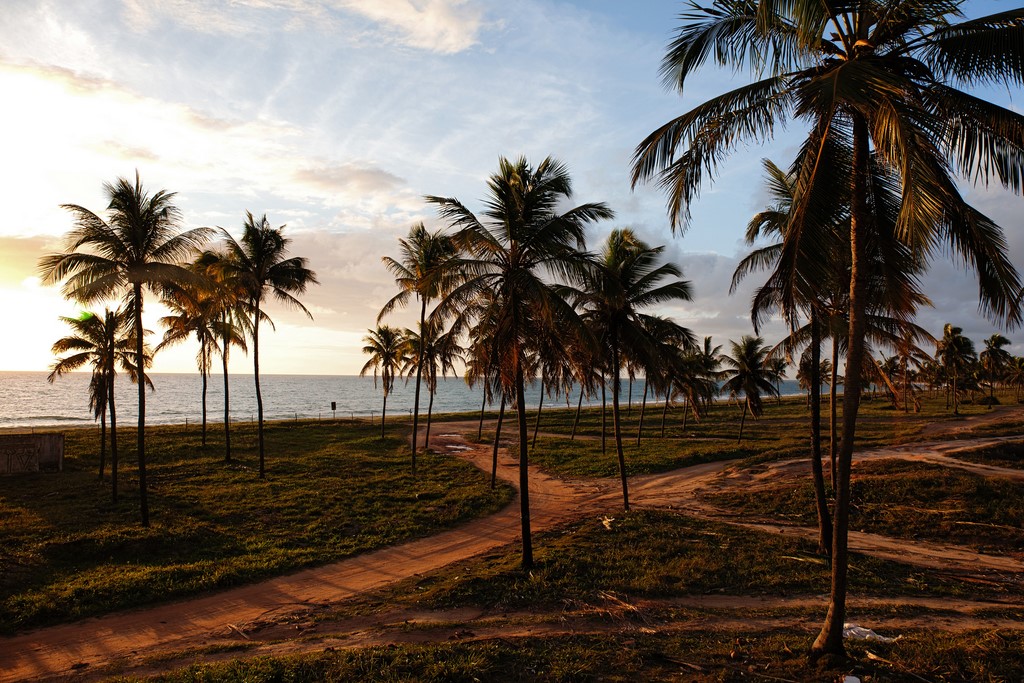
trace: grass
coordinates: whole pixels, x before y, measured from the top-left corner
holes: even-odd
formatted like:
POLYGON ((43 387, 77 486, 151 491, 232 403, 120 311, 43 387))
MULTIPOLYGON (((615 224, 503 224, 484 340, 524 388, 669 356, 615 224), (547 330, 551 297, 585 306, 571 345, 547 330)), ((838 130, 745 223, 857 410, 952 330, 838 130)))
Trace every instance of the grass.
MULTIPOLYGON (((929 464, 886 459, 855 463, 851 488, 850 528, 901 538, 916 538, 1006 550, 1024 551, 1024 487, 1007 479, 986 477, 960 470, 929 464)), ((809 481, 792 481, 748 491, 725 492, 708 496, 711 501, 731 510, 758 517, 780 518, 810 526, 816 525, 813 489, 809 481)))
POLYGON ((1000 681, 1019 680, 1024 669, 1024 633, 1019 631, 942 634, 921 630, 903 634, 895 644, 850 643, 848 661, 810 663, 804 653, 809 639, 806 632, 781 628, 756 634, 714 631, 653 633, 635 631, 582 635, 564 635, 422 645, 397 645, 273 658, 264 657, 218 664, 198 664, 153 679, 167 683, 305 681, 420 681, 424 682, 531 681, 556 682, 600 681, 678 680, 708 683, 715 681, 840 681, 846 673, 877 683, 926 680, 939 682, 973 680, 1000 681))
MULTIPOLYGON (((534 537, 535 567, 527 573, 521 569, 516 548, 458 563, 427 576, 410 579, 342 607, 334 616, 349 616, 399 607, 435 609, 466 607, 506 610, 543 608, 556 609, 572 606, 603 604, 609 594, 631 598, 667 598, 708 594, 749 595, 823 595, 830 589, 828 563, 815 553, 815 544, 804 540, 663 512, 635 511, 605 523, 605 518, 584 520, 534 537)), ((998 585, 984 586, 909 565, 853 554, 850 569, 851 593, 886 597, 917 596, 1006 597, 1008 589, 998 585)))
MULTIPOLYGON (((637 444, 640 419, 640 405, 624 406, 621 411, 624 453, 629 474, 655 473, 706 462, 740 459, 746 465, 806 456, 809 450, 809 410, 803 397, 787 397, 780 402, 766 401, 764 414, 760 420, 748 419, 742 443, 737 441, 740 411, 736 406, 721 399, 703 420, 697 424, 690 415, 684 431, 681 406, 670 406, 663 439, 661 425, 664 404, 648 402, 641 441, 637 444)), ((618 472, 609 406, 606 443, 603 453, 601 445, 601 408, 595 407, 582 410, 575 440, 569 440, 577 412, 563 408, 544 409, 537 446, 531 453, 531 461, 549 471, 567 476, 614 476, 618 472)), ((952 416, 941 396, 924 397, 920 413, 897 411, 887 399, 868 395, 859 412, 857 441, 859 448, 873 448, 924 439, 926 426, 936 423, 956 423, 968 416, 987 414, 987 406, 961 404, 961 417, 952 416)), ((513 415, 507 417, 501 434, 515 457, 517 438, 513 415)), ((828 401, 823 404, 823 451, 828 453, 828 401)), ((483 442, 493 441, 493 431, 484 431, 483 442)), ((528 415, 531 437, 536 413, 528 415)))
POLYGON ((266 426, 268 477, 262 482, 256 476, 254 428, 239 424, 233 433, 235 463, 224 464, 220 436, 213 429, 208 447, 200 447, 196 428, 164 427, 147 429, 147 451, 152 527, 139 526, 132 429, 119 431, 122 452, 121 501, 112 504, 108 485, 96 479, 97 436, 94 430, 75 430, 67 434, 65 470, 62 474, 24 475, 0 479, 0 629, 10 632, 243 583, 334 560, 430 534, 502 508, 512 497, 511 487, 489 490, 486 477, 472 466, 445 455, 424 455, 418 476, 411 475, 405 443, 395 435, 380 441, 378 427, 311 422, 282 422, 266 426))
MULTIPOLYGON (((1001 467, 1016 469, 1024 469, 1024 441, 1014 441, 983 448, 951 453, 950 456, 960 460, 1001 467)), ((1014 433, 1019 434, 1024 433, 1024 425, 1021 425, 1021 430, 1014 433)))

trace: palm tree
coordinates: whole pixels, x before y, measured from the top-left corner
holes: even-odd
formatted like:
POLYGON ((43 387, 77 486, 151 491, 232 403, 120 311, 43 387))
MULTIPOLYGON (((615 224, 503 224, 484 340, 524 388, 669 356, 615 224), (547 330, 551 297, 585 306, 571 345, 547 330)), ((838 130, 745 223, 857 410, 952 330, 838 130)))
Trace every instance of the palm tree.
POLYGON ((1005 380, 1008 385, 1015 388, 1015 400, 1019 403, 1021 399, 1021 390, 1024 389, 1024 357, 1019 357, 1013 356, 1008 366, 1005 380))
MULTIPOLYGON (((753 300, 751 314, 756 333, 765 315, 778 310, 791 327, 791 334, 770 353, 774 364, 806 343, 811 356, 807 361, 810 408, 811 466, 819 525, 819 547, 823 554, 831 553, 832 537, 821 459, 820 371, 823 365, 829 367, 829 434, 832 481, 837 481, 838 457, 837 410, 837 368, 840 348, 844 345, 848 296, 844 291, 844 282, 848 282, 848 261, 843 245, 849 231, 848 188, 843 182, 831 188, 833 203, 817 215, 819 220, 804 227, 805 236, 800 245, 787 250, 786 237, 791 225, 794 202, 799 195, 798 172, 803 159, 800 155, 788 173, 767 159, 763 162, 771 205, 756 214, 747 225, 746 242, 752 245, 765 236, 778 237, 780 241, 755 249, 738 264, 730 291, 734 291, 740 279, 755 269, 773 268, 766 283, 757 292, 753 300), (823 336, 831 338, 832 361, 820 362, 820 347, 823 336), (807 324, 800 327, 800 315, 807 317, 807 324)), ((911 251, 895 238, 900 198, 895 193, 892 178, 878 163, 871 163, 869 178, 869 203, 875 215, 875 237, 865 250, 870 304, 866 312, 866 332, 872 339, 890 342, 897 333, 905 336, 910 329, 925 335, 910 323, 916 308, 929 302, 918 290, 917 279, 921 266, 911 251)), ((828 148, 833 157, 842 157, 842 151, 828 148)))
MULTIPOLYGON (((104 190, 109 200, 107 222, 91 211, 78 205, 63 205, 75 218, 75 228, 65 237, 65 252, 46 255, 39 262, 44 283, 54 283, 66 279, 61 291, 68 297, 86 303, 105 300, 119 294, 123 296, 127 313, 134 319, 133 331, 136 357, 144 358, 145 331, 142 321, 145 288, 160 290, 168 285, 195 280, 195 275, 179 263, 194 255, 208 238, 209 229, 198 228, 182 232, 180 226, 180 211, 173 205, 174 194, 162 190, 150 195, 144 189, 136 172, 135 183, 120 177, 114 184, 104 184, 104 190)), ((149 515, 146 480, 145 433, 145 384, 140 382, 138 390, 138 421, 137 444, 142 526, 149 527, 149 515)))
POLYGON ((731 341, 731 354, 724 354, 719 358, 727 368, 724 372, 724 382, 721 390, 727 392, 733 399, 743 395, 743 409, 738 439, 738 443, 742 442, 743 429, 746 416, 748 412, 756 418, 760 417, 763 412, 762 395, 776 396, 778 392, 773 380, 774 376, 768 362, 769 350, 760 337, 744 335, 739 342, 731 341))
POLYGON ((962 88, 991 83, 1024 84, 1024 46, 1018 39, 1024 8, 961 22, 964 0, 897 2, 819 0, 751 1, 700 6, 694 1, 665 58, 662 70, 665 80, 679 90, 710 56, 735 68, 749 67, 757 81, 712 99, 656 130, 636 149, 633 182, 655 178, 669 191, 669 211, 676 226, 684 226, 702 183, 734 149, 769 137, 790 115, 805 121, 810 132, 805 148, 809 153, 799 173, 801 192, 787 240, 799 244, 803 228, 830 199, 821 189, 824 176, 847 177, 851 189, 850 282, 847 370, 834 540, 832 592, 825 622, 811 653, 842 655, 848 559, 849 470, 855 439, 864 351, 866 282, 862 256, 872 227, 865 183, 871 146, 898 177, 903 192, 898 234, 926 260, 947 245, 979 274, 983 310, 998 318, 1019 322, 1019 277, 1005 254, 1005 242, 998 226, 964 202, 950 173, 958 173, 987 183, 993 179, 1018 193, 1024 185, 1024 117, 965 93, 962 88), (833 164, 816 152, 831 138, 850 151, 848 165, 833 164))
POLYGON ((209 283, 202 282, 170 287, 165 293, 162 302, 173 314, 161 318, 161 323, 166 329, 162 340, 156 348, 157 351, 182 342, 194 334, 199 346, 195 360, 201 376, 201 443, 205 448, 207 433, 207 393, 208 377, 211 370, 213 353, 219 350, 217 336, 221 307, 220 299, 209 283))
POLYGON ((369 330, 367 335, 362 339, 366 344, 362 350, 364 354, 369 354, 370 358, 360 371, 360 376, 365 376, 372 368, 376 389, 378 373, 381 377, 384 395, 383 399, 381 429, 381 439, 385 437, 385 423, 387 398, 393 387, 395 379, 400 373, 407 360, 406 352, 408 345, 407 340, 399 329, 384 325, 380 325, 375 329, 369 330))
POLYGON ((223 267, 226 276, 237 281, 251 310, 254 372, 258 417, 259 478, 265 478, 264 413, 259 370, 259 327, 262 319, 272 323, 263 308, 264 301, 271 296, 278 301, 301 311, 312 320, 312 315, 294 295, 304 293, 309 285, 318 284, 315 273, 307 267, 307 259, 303 257, 286 257, 290 240, 283 235, 284 225, 275 228, 271 226, 265 214, 258 220, 247 210, 241 243, 237 242, 226 230, 221 229, 228 257, 223 267))
POLYGON ((684 339, 692 345, 693 334, 669 320, 659 319, 641 311, 653 305, 692 300, 691 282, 679 279, 682 271, 672 263, 657 263, 665 247, 651 247, 640 239, 629 229, 616 229, 611 232, 598 258, 596 267, 583 273, 578 290, 574 293, 601 344, 612 379, 612 407, 613 429, 625 510, 629 510, 628 485, 623 451, 619 400, 621 387, 620 374, 626 349, 630 358, 649 375, 655 374, 662 363, 659 339, 671 338, 684 339))
POLYGON ((984 341, 985 349, 979 354, 979 358, 985 371, 986 377, 988 379, 990 392, 988 405, 990 409, 995 402, 994 395, 994 385, 1001 377, 1011 359, 1011 355, 1003 348, 1011 343, 1003 334, 995 333, 984 341))
POLYGON ((495 374, 506 396, 513 396, 518 413, 520 472, 520 494, 524 569, 533 566, 528 487, 528 444, 524 393, 525 381, 524 364, 535 334, 549 331, 548 321, 559 320, 564 335, 574 326, 579 327, 578 316, 543 276, 563 276, 580 271, 588 261, 582 252, 587 224, 614 215, 604 204, 586 204, 558 213, 558 204, 573 195, 567 168, 549 157, 533 168, 524 157, 513 161, 500 157, 498 172, 490 177, 484 212, 480 218, 456 199, 432 196, 426 199, 439 207, 440 214, 456 232, 451 236, 462 255, 450 262, 453 272, 465 277, 438 305, 440 313, 457 319, 469 312, 493 321, 492 350, 495 374), (468 305, 475 301, 484 303, 480 310, 468 305))
POLYGON ((958 382, 966 376, 968 370, 977 359, 973 342, 962 334, 962 328, 947 323, 944 327, 943 336, 937 343, 936 350, 936 359, 941 362, 946 372, 952 398, 953 414, 959 416, 959 395, 963 389, 958 382))
POLYGON ((212 300, 215 304, 217 316, 215 331, 219 337, 219 349, 221 358, 224 389, 224 414, 225 452, 224 463, 232 462, 230 418, 230 403, 229 358, 231 346, 237 346, 247 353, 246 334, 252 327, 249 315, 249 308, 244 289, 238 277, 233 274, 229 266, 229 256, 220 250, 206 250, 196 260, 192 268, 206 276, 205 282, 214 292, 212 300))
POLYGON ((424 445, 424 449, 428 449, 431 424, 433 402, 438 388, 438 373, 443 379, 450 372, 455 375, 455 363, 462 360, 462 349, 458 342, 458 335, 453 331, 443 332, 437 320, 427 320, 421 328, 422 333, 409 329, 402 331, 406 346, 406 357, 400 372, 408 379, 422 374, 426 382, 429 398, 424 445))
MULTIPOLYGON (((399 293, 386 303, 378 316, 378 322, 396 307, 404 307, 413 294, 420 303, 419 329, 425 329, 428 303, 444 294, 452 284, 452 270, 444 268, 445 263, 456 255, 451 238, 438 232, 429 233, 422 222, 411 227, 408 239, 399 239, 401 260, 386 256, 381 259, 392 274, 400 288, 399 293)), ((417 352, 416 378, 414 399, 412 445, 412 469, 415 474, 416 466, 420 390, 423 370, 421 361, 426 357, 422 346, 417 352)), ((419 342, 425 341, 417 336, 419 342)))
POLYGON ((101 451, 98 478, 103 479, 106 450, 106 414, 110 414, 111 472, 113 502, 118 502, 118 453, 114 391, 116 368, 118 364, 137 380, 131 348, 133 342, 128 336, 131 320, 121 312, 107 309, 102 318, 92 312, 84 312, 78 318, 64 317, 59 318, 72 328, 72 334, 55 342, 51 349, 54 354, 71 353, 55 362, 47 379, 52 384, 58 377, 87 365, 92 365, 92 375, 90 383, 90 406, 101 420, 101 451))

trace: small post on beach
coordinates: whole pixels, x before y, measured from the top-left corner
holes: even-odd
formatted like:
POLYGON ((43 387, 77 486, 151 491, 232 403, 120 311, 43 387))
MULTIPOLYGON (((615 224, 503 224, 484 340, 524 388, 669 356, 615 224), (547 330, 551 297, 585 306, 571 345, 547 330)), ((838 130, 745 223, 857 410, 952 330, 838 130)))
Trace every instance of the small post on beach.
POLYGON ((333 416, 332 420, 333 419, 336 419, 336 402, 332 400, 331 404, 331 408, 333 416))

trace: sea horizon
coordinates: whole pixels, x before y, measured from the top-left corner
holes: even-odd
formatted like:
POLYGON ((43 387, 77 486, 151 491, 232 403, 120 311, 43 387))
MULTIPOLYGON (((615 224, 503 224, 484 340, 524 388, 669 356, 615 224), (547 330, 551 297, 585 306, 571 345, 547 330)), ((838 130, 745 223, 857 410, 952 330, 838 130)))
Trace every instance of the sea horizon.
MULTIPOLYGON (((329 417, 371 417, 380 416, 383 396, 379 377, 375 388, 373 376, 294 374, 260 374, 265 420, 310 419, 329 417)), ((74 427, 98 424, 88 407, 90 372, 69 373, 48 384, 46 371, 0 371, 0 428, 74 427)), ((147 391, 147 425, 196 423, 201 421, 201 376, 197 373, 167 373, 150 373, 155 389, 147 391)), ((449 377, 440 381, 433 408, 434 413, 468 413, 479 411, 483 398, 480 387, 470 388, 461 377, 449 377)), ((256 412, 255 388, 252 374, 229 373, 231 422, 254 421, 256 412)), ((137 387, 120 374, 115 385, 118 423, 126 425, 137 420, 137 387)), ((397 381, 388 397, 387 415, 411 415, 416 382, 397 381)), ((207 398, 207 420, 211 423, 223 422, 223 374, 213 374, 208 377, 207 398)), ((544 396, 545 405, 551 407, 569 406, 574 409, 579 399, 579 389, 575 386, 569 398, 544 396)), ((528 408, 539 404, 540 383, 535 380, 527 386, 526 401, 528 408)), ((796 380, 784 380, 781 385, 783 396, 801 394, 796 380)), ((642 400, 644 381, 640 378, 633 382, 632 401, 636 405, 642 400)), ((427 413, 429 396, 424 386, 421 390, 420 412, 427 413)), ((591 398, 584 397, 584 405, 598 405, 600 401, 599 393, 591 398)), ((629 402, 628 380, 623 380, 622 401, 629 402)))

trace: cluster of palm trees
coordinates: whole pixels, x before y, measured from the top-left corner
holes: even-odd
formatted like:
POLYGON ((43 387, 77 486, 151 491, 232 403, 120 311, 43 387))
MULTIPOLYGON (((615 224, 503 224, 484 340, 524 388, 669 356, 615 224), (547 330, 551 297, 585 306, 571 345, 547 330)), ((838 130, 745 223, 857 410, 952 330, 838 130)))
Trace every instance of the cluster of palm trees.
POLYGON ((272 227, 265 216, 259 219, 247 212, 241 240, 237 242, 225 229, 219 229, 219 244, 208 246, 214 231, 208 228, 182 229, 180 212, 173 203, 174 194, 162 190, 152 194, 145 191, 137 173, 134 182, 124 178, 104 186, 109 202, 105 218, 77 204, 63 206, 74 216, 75 226, 65 237, 65 250, 43 256, 38 267, 45 283, 61 283, 64 296, 84 304, 121 300, 117 309, 107 308, 102 316, 87 312, 78 318, 63 318, 73 332, 53 345, 54 354, 70 353, 56 362, 48 380, 87 365, 91 366, 90 405, 101 422, 100 478, 104 470, 106 415, 110 417, 112 493, 117 501, 117 447, 114 387, 116 368, 121 367, 138 386, 137 452, 142 526, 149 526, 145 444, 146 386, 153 387, 146 373, 156 350, 194 336, 199 345, 196 361, 202 376, 203 445, 206 441, 206 386, 214 355, 220 355, 224 370, 225 460, 231 461, 228 373, 228 359, 232 345, 247 351, 251 340, 258 411, 259 477, 265 478, 263 407, 260 389, 259 356, 260 322, 273 325, 264 308, 269 297, 309 313, 294 296, 318 281, 303 257, 287 257, 289 240, 282 234, 284 226, 272 227), (144 340, 148 332, 142 325, 145 290, 157 295, 172 313, 161 320, 166 330, 160 345, 151 350, 144 340))
POLYGON ((765 362, 761 339, 744 339, 743 354, 725 358, 707 337, 701 347, 692 332, 670 319, 647 312, 652 306, 690 301, 693 291, 677 266, 662 261, 662 247, 650 247, 630 229, 613 229, 597 254, 586 251, 585 228, 614 214, 605 204, 593 203, 560 210, 572 197, 571 179, 564 165, 548 157, 535 167, 525 159, 501 159, 498 171, 490 177, 484 212, 477 216, 457 199, 429 196, 448 228, 431 233, 420 223, 400 242, 400 258, 383 258, 400 289, 382 309, 379 320, 414 299, 419 305, 419 331, 401 330, 381 323, 365 337, 367 362, 362 371, 382 380, 385 405, 396 378, 415 379, 412 445, 413 469, 417 459, 420 382, 426 381, 432 404, 438 373, 452 372, 457 361, 465 365, 467 383, 482 386, 481 429, 485 405, 499 403, 499 435, 506 405, 517 415, 523 536, 523 566, 531 566, 528 471, 529 443, 524 393, 526 382, 539 381, 541 400, 534 429, 535 444, 544 396, 566 396, 578 390, 577 420, 584 395, 593 396, 611 386, 612 428, 625 509, 630 508, 620 413, 622 374, 645 376, 645 399, 649 388, 669 401, 681 399, 697 420, 705 414, 724 379, 732 395, 743 394, 744 406, 759 415, 762 393, 776 395, 779 367, 765 362), (724 357, 734 373, 720 370, 724 357))
MULTIPOLYGON (((963 0, 928 2, 921 0, 752 0, 748 2, 690 2, 661 66, 665 83, 681 92, 708 61, 750 72, 754 81, 708 100, 652 132, 635 150, 633 184, 653 180, 666 190, 672 226, 685 229, 700 191, 734 150, 772 137, 791 118, 799 121, 808 134, 789 170, 773 176, 785 204, 754 232, 772 232, 779 241, 748 265, 772 270, 754 301, 754 321, 769 311, 779 311, 811 346, 810 370, 820 371, 819 343, 826 329, 841 344, 846 366, 832 526, 832 587, 826 620, 811 649, 813 655, 844 654, 843 633, 847 591, 850 473, 865 364, 875 332, 913 340, 909 326, 915 308, 927 302, 919 290, 919 274, 935 254, 952 253, 978 274, 981 309, 1006 325, 1021 322, 1021 281, 1006 252, 1006 241, 998 225, 964 201, 955 176, 983 183, 996 182, 1018 194, 1024 186, 1024 117, 966 92, 975 85, 1024 85, 1024 9, 1015 8, 980 18, 964 19, 963 0), (834 328, 836 311, 844 314, 834 328)), ((817 452, 811 460, 816 485, 821 476, 817 452)), ((812 427, 812 446, 817 448, 817 419, 812 427)))

